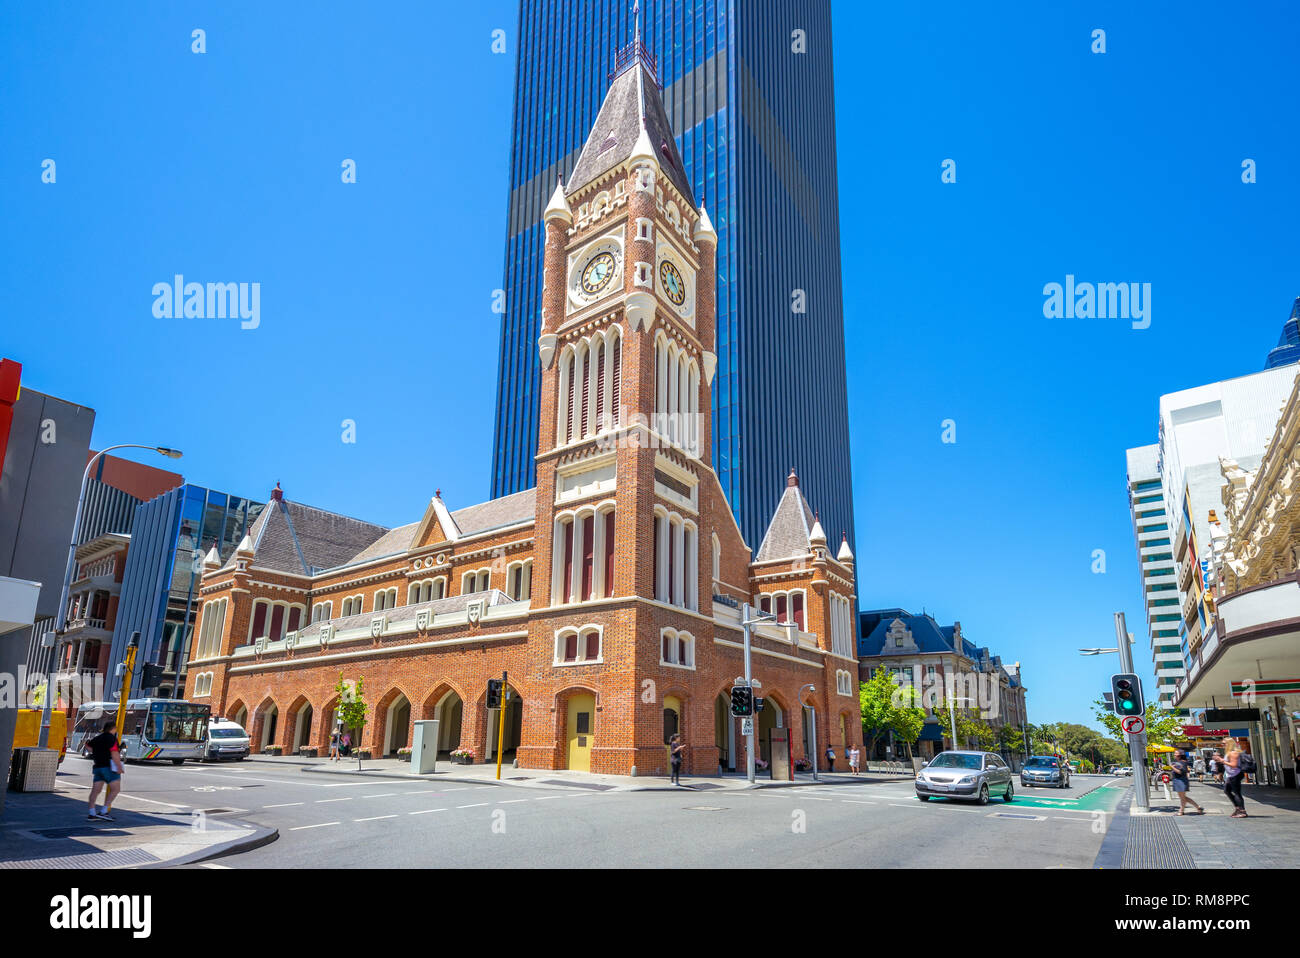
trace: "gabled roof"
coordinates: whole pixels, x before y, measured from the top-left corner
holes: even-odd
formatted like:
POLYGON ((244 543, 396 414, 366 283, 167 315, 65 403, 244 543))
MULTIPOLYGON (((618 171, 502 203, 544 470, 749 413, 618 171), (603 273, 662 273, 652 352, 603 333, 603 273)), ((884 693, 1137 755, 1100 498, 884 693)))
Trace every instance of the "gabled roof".
POLYGON ((697 205, 665 111, 658 83, 641 57, 635 57, 623 72, 614 78, 564 191, 570 194, 632 157, 639 138, 644 134, 654 150, 660 168, 693 209, 697 205))
POLYGON ((451 513, 462 536, 472 535, 493 529, 535 519, 536 509, 536 491, 534 487, 516 493, 457 510, 451 513))
POLYGON ((882 610, 885 614, 880 615, 869 634, 859 641, 858 655, 871 656, 890 654, 886 647, 887 638, 894 621, 901 621, 911 633, 914 642, 921 653, 941 653, 953 651, 950 627, 942 627, 928 614, 914 615, 897 608, 896 610, 882 610))
POLYGON ((792 471, 787 481, 787 487, 776 509, 756 555, 754 561, 759 562, 807 555, 811 550, 811 534, 816 521, 812 511, 799 489, 797 475, 792 471))

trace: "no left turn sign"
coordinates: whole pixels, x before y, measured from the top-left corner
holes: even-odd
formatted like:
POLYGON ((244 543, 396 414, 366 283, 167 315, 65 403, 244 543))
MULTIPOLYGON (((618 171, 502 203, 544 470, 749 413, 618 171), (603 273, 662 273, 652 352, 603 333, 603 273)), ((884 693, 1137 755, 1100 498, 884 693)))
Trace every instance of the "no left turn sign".
POLYGON ((1137 735, 1143 733, 1145 726, 1142 716, 1129 716, 1121 719, 1121 726, 1123 731, 1131 735, 1137 735))

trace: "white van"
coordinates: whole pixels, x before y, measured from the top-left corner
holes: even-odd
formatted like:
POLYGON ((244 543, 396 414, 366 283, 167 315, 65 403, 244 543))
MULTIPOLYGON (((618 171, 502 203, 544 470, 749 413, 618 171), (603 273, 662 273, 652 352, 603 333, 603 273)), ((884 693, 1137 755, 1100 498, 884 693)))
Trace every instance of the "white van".
POLYGON ((212 718, 208 724, 208 736, 203 755, 204 760, 216 760, 229 759, 242 760, 250 754, 250 739, 244 728, 238 724, 222 718, 212 718))

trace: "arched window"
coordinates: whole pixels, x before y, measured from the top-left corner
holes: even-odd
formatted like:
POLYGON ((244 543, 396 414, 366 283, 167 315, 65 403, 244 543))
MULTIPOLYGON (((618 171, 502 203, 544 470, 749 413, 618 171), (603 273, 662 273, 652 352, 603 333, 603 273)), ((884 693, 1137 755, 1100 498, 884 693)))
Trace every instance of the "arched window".
POLYGON ((712 576, 714 580, 721 580, 721 548, 719 538, 715 532, 712 536, 712 576))
POLYGON ((695 667, 694 654, 695 639, 691 633, 666 627, 661 630, 661 664, 693 669, 695 667))
POLYGON ((574 513, 563 513, 556 517, 554 526, 552 584, 552 604, 562 604, 611 597, 614 589, 614 547, 615 513, 612 503, 602 503, 597 506, 587 506, 574 513))
POLYGON ((581 628, 569 628, 558 630, 555 635, 555 665, 591 664, 601 661, 603 626, 588 625, 581 628))

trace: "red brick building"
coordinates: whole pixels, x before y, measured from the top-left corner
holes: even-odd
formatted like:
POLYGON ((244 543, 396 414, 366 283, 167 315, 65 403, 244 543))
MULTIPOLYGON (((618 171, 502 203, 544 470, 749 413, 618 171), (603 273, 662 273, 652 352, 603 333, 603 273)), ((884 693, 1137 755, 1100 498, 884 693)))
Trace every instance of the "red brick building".
POLYGON ((715 366, 715 232, 693 199, 652 72, 635 56, 614 79, 569 182, 558 186, 547 209, 543 311, 538 345, 542 380, 536 488, 453 511, 436 494, 418 521, 390 530, 288 501, 278 490, 228 564, 208 555, 186 695, 249 727, 255 748, 325 746, 334 720, 339 678, 361 679, 373 712, 359 736, 373 754, 388 754, 409 743, 412 719, 439 718, 441 747, 469 746, 483 760, 495 753, 497 729, 485 706, 487 679, 510 673, 504 753, 525 768, 574 768, 618 774, 665 772, 667 735, 679 729, 688 745, 687 769, 699 775, 744 766, 743 737, 728 710, 729 690, 744 670, 739 606, 748 601, 794 626, 760 625, 754 629, 752 664, 766 703, 756 722, 764 755, 770 727, 789 728, 793 757, 806 755, 810 723, 799 694, 815 707, 819 748, 860 743, 852 562, 847 542, 832 550, 793 473, 757 553, 744 542, 711 465, 710 408, 715 366))

